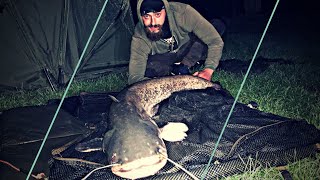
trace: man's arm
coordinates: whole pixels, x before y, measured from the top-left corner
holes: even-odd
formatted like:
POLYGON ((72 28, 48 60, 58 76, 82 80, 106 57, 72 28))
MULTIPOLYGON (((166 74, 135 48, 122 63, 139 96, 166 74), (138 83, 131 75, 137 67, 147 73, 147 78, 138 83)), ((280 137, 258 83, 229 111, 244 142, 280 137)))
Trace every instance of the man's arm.
POLYGON ((133 36, 131 43, 131 50, 129 66, 129 71, 128 84, 132 84, 139 81, 147 79, 149 79, 143 75, 145 75, 147 61, 149 52, 150 52, 150 48, 144 40, 140 38, 133 36))
POLYGON ((195 73, 194 75, 197 76, 201 77, 208 80, 211 80, 211 77, 214 71, 218 65, 222 55, 223 46, 224 44, 222 38, 210 22, 209 22, 198 12, 193 8, 190 6, 188 6, 185 11, 186 25, 187 30, 192 32, 202 41, 208 46, 208 51, 207 58, 205 62, 205 66, 203 71, 195 73))

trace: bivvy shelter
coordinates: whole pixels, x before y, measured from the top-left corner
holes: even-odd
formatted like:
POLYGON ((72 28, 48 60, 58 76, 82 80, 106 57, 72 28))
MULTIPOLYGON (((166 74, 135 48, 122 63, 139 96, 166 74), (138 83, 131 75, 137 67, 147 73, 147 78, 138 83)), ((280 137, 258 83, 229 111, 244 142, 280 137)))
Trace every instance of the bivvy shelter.
MULTIPOLYGON (((94 0, 58 0, 54 1, 46 0, 39 1, 35 0, 30 1, 14 0, 4 0, 0 2, 0 22, 1 26, 0 41, 1 56, 0 67, 0 90, 13 89, 32 89, 40 87, 49 86, 55 88, 64 84, 69 80, 76 66, 103 5, 104 1, 94 0)), ((118 71, 123 70, 128 64, 129 58, 131 37, 133 32, 134 26, 131 10, 130 1, 124 0, 109 0, 101 18, 90 41, 77 73, 76 78, 83 79, 98 77, 109 72, 118 71)))

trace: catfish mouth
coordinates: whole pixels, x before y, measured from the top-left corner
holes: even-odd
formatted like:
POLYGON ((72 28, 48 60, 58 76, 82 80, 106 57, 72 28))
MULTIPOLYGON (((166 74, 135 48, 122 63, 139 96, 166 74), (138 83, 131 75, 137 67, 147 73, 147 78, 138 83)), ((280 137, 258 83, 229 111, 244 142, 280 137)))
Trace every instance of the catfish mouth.
POLYGON ((156 173, 166 164, 167 160, 167 154, 163 155, 161 154, 157 154, 152 156, 139 159, 129 162, 119 165, 113 166, 111 169, 114 174, 121 177, 129 179, 134 179, 141 178, 153 175, 156 173))

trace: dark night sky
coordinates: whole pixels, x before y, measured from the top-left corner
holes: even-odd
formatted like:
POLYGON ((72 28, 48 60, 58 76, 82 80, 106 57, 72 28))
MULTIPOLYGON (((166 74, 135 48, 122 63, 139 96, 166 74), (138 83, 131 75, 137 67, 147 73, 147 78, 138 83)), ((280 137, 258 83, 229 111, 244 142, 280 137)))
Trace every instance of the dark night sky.
MULTIPOLYGON (((319 19, 320 16, 316 8, 319 7, 312 3, 291 1, 285 0, 280 0, 274 16, 276 19, 287 22, 293 22, 292 27, 301 26, 300 24, 295 24, 301 22, 304 27, 307 23, 307 30, 315 31, 316 26, 315 22, 319 19)), ((244 2, 246 0, 168 0, 173 1, 181 2, 189 4, 199 11, 204 17, 208 19, 220 17, 229 18, 242 16, 249 13, 245 13, 244 2)), ((260 0, 261 4, 260 12, 257 14, 248 15, 250 16, 265 15, 268 19, 277 0, 260 0)), ((136 5, 136 0, 130 0, 133 11, 133 15, 136 22, 136 11, 135 13, 136 5)))

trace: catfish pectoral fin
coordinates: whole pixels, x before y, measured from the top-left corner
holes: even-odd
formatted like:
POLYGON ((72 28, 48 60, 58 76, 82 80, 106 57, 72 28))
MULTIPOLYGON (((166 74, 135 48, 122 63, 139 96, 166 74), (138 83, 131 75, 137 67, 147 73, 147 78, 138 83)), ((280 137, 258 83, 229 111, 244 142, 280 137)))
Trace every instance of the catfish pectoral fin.
POLYGON ((174 142, 180 141, 184 140, 187 136, 186 132, 188 131, 188 127, 187 125, 183 123, 174 122, 170 122, 162 128, 161 129, 160 137, 163 139, 167 141, 174 142))
POLYGON ((115 96, 109 95, 108 95, 113 101, 119 103, 120 102, 115 96))
POLYGON ((172 132, 170 133, 162 133, 161 132, 160 137, 163 139, 170 142, 176 142, 183 141, 187 136, 188 135, 184 132, 172 132))
POLYGON ((81 143, 80 143, 75 147, 75 151, 76 150, 80 152, 87 152, 100 151, 102 150, 102 146, 103 138, 96 138, 92 139, 88 141, 81 143))

